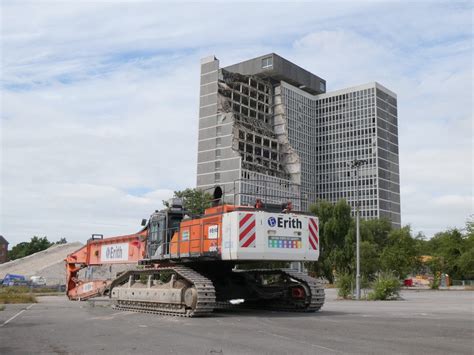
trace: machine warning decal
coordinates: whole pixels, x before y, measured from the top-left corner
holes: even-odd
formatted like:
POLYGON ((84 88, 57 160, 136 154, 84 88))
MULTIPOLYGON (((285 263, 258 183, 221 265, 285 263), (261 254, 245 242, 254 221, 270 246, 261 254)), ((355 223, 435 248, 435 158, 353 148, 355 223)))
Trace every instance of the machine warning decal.
POLYGON ((301 237, 279 236, 269 236, 268 239, 268 247, 271 248, 280 248, 299 249, 303 246, 302 245, 301 237))
POLYGON ((317 250, 319 241, 318 234, 318 226, 316 220, 313 218, 309 218, 309 224, 308 222, 309 230, 309 248, 313 250, 317 250))
POLYGON ((128 261, 129 247, 129 243, 121 243, 119 244, 113 244, 105 245, 101 246, 101 262, 127 261, 128 261))
POLYGON ((93 289, 93 285, 95 285, 91 282, 87 283, 82 285, 82 292, 88 292, 92 290, 93 289))
POLYGON ((208 239, 218 239, 218 225, 211 225, 209 226, 208 227, 208 239))
POLYGON ((209 252, 217 252, 218 250, 217 242, 216 241, 212 241, 209 248, 209 252))
POLYGON ((189 239, 189 232, 188 230, 184 230, 182 233, 182 241, 188 241, 189 239))
POLYGON ((241 213, 239 221, 239 246, 242 248, 256 248, 256 219, 254 214, 250 213, 241 213))

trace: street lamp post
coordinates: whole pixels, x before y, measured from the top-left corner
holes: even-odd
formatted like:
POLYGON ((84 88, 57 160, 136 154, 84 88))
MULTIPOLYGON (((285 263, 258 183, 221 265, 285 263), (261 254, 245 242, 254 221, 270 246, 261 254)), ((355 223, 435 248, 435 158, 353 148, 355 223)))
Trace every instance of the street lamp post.
POLYGON ((367 163, 367 160, 360 160, 354 159, 350 167, 355 168, 355 173, 357 177, 357 186, 356 209, 356 299, 360 300, 361 293, 360 286, 360 221, 359 223, 360 215, 360 168, 363 164, 367 163))

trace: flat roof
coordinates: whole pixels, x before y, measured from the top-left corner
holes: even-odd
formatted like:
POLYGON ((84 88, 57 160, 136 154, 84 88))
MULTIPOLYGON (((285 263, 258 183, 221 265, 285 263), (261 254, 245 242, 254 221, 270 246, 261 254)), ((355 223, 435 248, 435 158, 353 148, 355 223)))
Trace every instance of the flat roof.
POLYGON ((222 68, 228 71, 245 75, 255 75, 279 81, 284 81, 309 93, 314 94, 312 95, 326 93, 326 81, 318 76, 304 69, 297 65, 274 53, 271 53, 261 56, 222 68))

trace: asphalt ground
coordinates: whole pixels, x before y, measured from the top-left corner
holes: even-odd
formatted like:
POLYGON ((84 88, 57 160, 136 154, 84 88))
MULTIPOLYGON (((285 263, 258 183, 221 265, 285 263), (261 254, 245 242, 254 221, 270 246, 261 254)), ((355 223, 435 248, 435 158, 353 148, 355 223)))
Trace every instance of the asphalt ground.
POLYGON ((29 305, 6 305, 6 309, 0 312, 0 354, 149 354, 382 354, 474 354, 474 291, 403 291, 401 301, 346 301, 336 300, 335 290, 327 290, 325 307, 319 312, 310 314, 250 310, 240 311, 219 311, 208 318, 179 318, 120 311, 111 308, 104 299, 93 302, 72 302, 61 296, 39 297, 40 302, 26 309, 29 305))

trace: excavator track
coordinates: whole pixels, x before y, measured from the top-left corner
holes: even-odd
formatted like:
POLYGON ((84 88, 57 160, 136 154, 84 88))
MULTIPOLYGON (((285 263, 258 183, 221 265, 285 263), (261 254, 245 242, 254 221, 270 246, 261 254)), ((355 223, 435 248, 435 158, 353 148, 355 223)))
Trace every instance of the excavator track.
POLYGON ((325 297, 324 288, 315 278, 311 277, 305 273, 290 269, 281 269, 281 271, 289 276, 294 279, 306 285, 310 290, 310 295, 307 296, 309 302, 305 308, 286 307, 283 305, 275 305, 278 310, 294 311, 305 312, 314 312, 320 310, 324 304, 325 297))
POLYGON ((193 308, 188 307, 183 303, 179 304, 175 303, 168 303, 138 300, 128 300, 118 299, 114 300, 113 307, 117 309, 131 311, 171 316, 192 317, 206 316, 212 313, 216 306, 215 291, 212 281, 193 270, 187 267, 181 266, 175 266, 171 267, 161 267, 156 269, 144 270, 137 270, 126 273, 121 277, 123 279, 132 274, 147 275, 151 275, 155 273, 166 271, 170 271, 178 275, 182 278, 186 280, 195 288, 197 299, 193 308))
POLYGON ((271 274, 280 273, 295 280, 303 286, 310 292, 306 293, 304 304, 297 302, 292 303, 287 299, 278 299, 247 303, 245 302, 239 305, 226 305, 221 303, 218 305, 220 309, 253 308, 273 310, 278 311, 301 312, 315 312, 321 309, 324 304, 325 297, 324 288, 315 278, 309 276, 305 273, 290 269, 255 269, 253 270, 243 270, 238 272, 250 273, 271 274))

